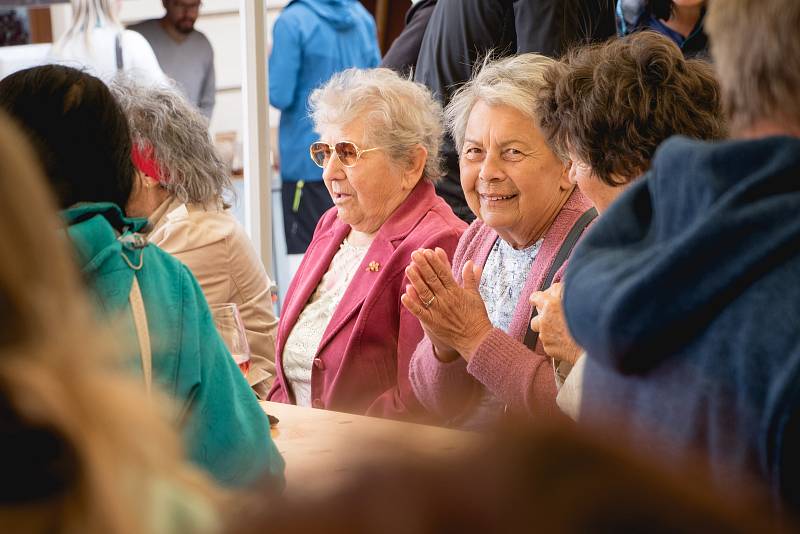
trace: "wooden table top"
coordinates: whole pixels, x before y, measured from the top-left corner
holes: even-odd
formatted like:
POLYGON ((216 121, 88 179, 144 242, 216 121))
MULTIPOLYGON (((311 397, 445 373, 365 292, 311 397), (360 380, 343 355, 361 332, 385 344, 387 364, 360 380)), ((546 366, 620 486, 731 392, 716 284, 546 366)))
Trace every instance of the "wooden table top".
POLYGON ((479 434, 438 427, 408 423, 272 402, 261 402, 262 408, 269 414, 278 417, 280 421, 272 430, 272 438, 286 461, 286 472, 287 490, 313 489, 326 486, 354 469, 367 458, 378 456, 383 452, 402 452, 407 454, 432 456, 455 454, 468 451, 480 444, 481 438, 479 434))

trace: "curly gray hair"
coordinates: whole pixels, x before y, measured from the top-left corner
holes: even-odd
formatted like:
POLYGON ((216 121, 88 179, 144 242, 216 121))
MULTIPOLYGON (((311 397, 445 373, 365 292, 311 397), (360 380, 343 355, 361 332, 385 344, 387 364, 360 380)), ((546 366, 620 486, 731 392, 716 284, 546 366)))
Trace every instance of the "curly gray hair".
POLYGON ((228 167, 220 157, 209 135, 207 119, 185 99, 176 86, 143 86, 127 76, 119 75, 111 82, 111 89, 128 119, 133 144, 142 150, 151 146, 161 174, 170 178, 162 186, 182 202, 203 204, 222 199, 233 191, 228 167))
POLYGON ((351 68, 336 74, 324 85, 313 92, 309 100, 312 119, 318 133, 327 126, 343 127, 357 118, 365 118, 365 136, 370 143, 384 148, 392 161, 406 167, 411 164, 414 150, 419 144, 427 150, 427 160, 421 177, 434 184, 442 175, 440 149, 443 133, 441 106, 424 85, 402 78, 392 70, 384 68, 366 69, 351 68))
POLYGON ((536 113, 537 103, 541 91, 545 85, 544 76, 547 68, 557 63, 556 60, 534 53, 527 53, 493 61, 491 54, 487 57, 471 79, 455 93, 445 111, 445 118, 459 154, 462 150, 467 125, 472 108, 479 100, 491 106, 505 105, 514 108, 538 124, 538 119, 536 113))

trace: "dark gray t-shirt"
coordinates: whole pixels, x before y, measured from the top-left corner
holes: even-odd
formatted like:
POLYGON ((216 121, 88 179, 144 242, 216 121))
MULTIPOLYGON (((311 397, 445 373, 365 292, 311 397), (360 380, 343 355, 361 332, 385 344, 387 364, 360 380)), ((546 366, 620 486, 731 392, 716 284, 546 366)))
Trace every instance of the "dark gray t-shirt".
POLYGON ((172 39, 161 26, 159 19, 151 19, 127 28, 142 34, 151 45, 161 67, 165 74, 176 81, 190 101, 206 116, 210 119, 215 102, 216 91, 213 50, 206 36, 194 29, 184 41, 179 43, 172 39))

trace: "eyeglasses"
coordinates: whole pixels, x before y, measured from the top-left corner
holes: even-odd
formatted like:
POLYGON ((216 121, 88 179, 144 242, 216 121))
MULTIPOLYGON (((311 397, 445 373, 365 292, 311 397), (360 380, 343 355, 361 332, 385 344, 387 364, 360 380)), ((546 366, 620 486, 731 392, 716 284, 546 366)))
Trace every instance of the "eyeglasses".
POLYGON ((318 167, 324 168, 334 152, 344 167, 353 167, 364 153, 383 148, 384 147, 376 147, 362 150, 356 145, 349 141, 343 141, 332 145, 322 142, 316 142, 311 144, 309 148, 311 158, 318 167))

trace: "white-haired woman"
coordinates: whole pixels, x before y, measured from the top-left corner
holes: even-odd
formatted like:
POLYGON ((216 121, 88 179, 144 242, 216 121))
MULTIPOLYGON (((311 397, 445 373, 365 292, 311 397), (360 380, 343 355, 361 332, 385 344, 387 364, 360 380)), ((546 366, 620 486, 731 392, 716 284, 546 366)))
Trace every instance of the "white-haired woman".
POLYGON ((403 273, 415 249, 439 247, 451 254, 465 226, 435 193, 433 183, 440 177, 439 150, 442 135, 441 108, 424 86, 403 79, 389 69, 349 69, 335 76, 310 96, 311 112, 320 141, 310 145, 311 157, 323 170, 323 180, 336 206, 323 216, 288 293, 278 329, 276 360, 278 377, 269 396, 270 400, 369 415, 410 419, 421 412, 408 380, 408 360, 423 333, 418 321, 400 305, 400 297, 408 281, 403 273))
POLYGON ((150 218, 148 239, 186 264, 197 279, 210 306, 233 302, 238 307, 251 351, 251 366, 247 376, 251 387, 263 398, 268 392, 274 377, 274 350, 277 322, 273 310, 270 287, 272 283, 244 229, 227 208, 223 198, 231 189, 229 170, 218 154, 209 136, 207 119, 188 102, 175 87, 146 87, 126 78, 113 81, 112 90, 127 116, 131 131, 134 163, 138 172, 126 211, 131 216, 150 218))
POLYGON ((118 17, 119 0, 72 0, 72 21, 66 32, 53 46, 48 60, 85 70, 108 83, 119 72, 124 72, 137 78, 141 83, 150 84, 165 83, 168 79, 161 69, 151 46, 142 35, 134 31, 124 29, 118 17))
POLYGON ((479 73, 456 93, 447 109, 447 117, 460 157, 461 182, 468 204, 478 218, 461 238, 452 267, 441 250, 416 251, 407 272, 412 286, 402 298, 405 306, 419 319, 426 333, 411 362, 410 377, 419 400, 444 423, 473 428, 489 425, 506 410, 527 413, 556 412, 556 386, 552 362, 528 328, 532 310, 528 297, 532 292, 548 287, 580 234, 594 215, 589 201, 570 183, 567 166, 553 153, 541 131, 535 111, 546 68, 554 64, 554 60, 535 54, 525 54, 485 64, 479 73))

